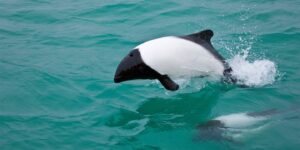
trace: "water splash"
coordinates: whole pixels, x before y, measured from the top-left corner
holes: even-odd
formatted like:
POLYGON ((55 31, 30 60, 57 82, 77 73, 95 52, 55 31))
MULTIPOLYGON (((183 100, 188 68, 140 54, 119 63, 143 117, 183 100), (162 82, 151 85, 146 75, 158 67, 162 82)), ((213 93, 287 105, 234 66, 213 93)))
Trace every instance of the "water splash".
POLYGON ((247 60, 249 51, 247 50, 242 55, 240 54, 236 55, 231 59, 228 62, 232 68, 233 69, 233 73, 232 74, 237 80, 237 84, 250 86, 253 87, 258 87, 266 85, 271 84, 275 81, 275 76, 276 78, 277 71, 275 63, 267 59, 258 59, 251 62, 251 61, 247 60))
MULTIPOLYGON (((255 57, 253 61, 248 60, 248 57, 249 49, 244 50, 241 54, 237 54, 227 61, 233 70, 232 75, 236 80, 237 78, 237 84, 240 85, 245 85, 249 87, 259 87, 271 84, 275 82, 277 76, 279 75, 275 62, 272 61, 264 58, 259 58, 255 59, 255 57)), ((182 93, 193 91, 198 91, 206 87, 209 82, 216 82, 220 81, 221 77, 219 76, 207 76, 209 77, 201 78, 188 78, 190 77, 175 78, 174 80, 180 87, 182 93)), ((159 80, 154 83, 159 84, 159 80)), ((165 91, 168 93, 172 93, 173 92, 165 91)), ((163 88, 162 85, 161 88, 163 88)))
MULTIPOLYGON (((227 60, 233 71, 232 73, 233 77, 237 79, 237 84, 240 85, 245 85, 251 87, 259 87, 271 84, 275 82, 276 78, 279 74, 277 70, 276 63, 268 59, 255 57, 257 58, 252 61, 248 60, 249 49, 245 49, 242 53, 234 55, 231 59, 227 60)), ((199 90, 205 87, 207 83, 207 82, 211 82, 218 81, 218 77, 207 77, 206 78, 201 80, 198 78, 184 78, 174 80, 180 85, 181 89, 191 89, 188 87, 193 87, 194 90, 199 90)))
POLYGON ((245 85, 251 87, 259 87, 274 83, 276 78, 279 74, 275 62, 272 61, 266 58, 263 51, 258 52, 258 51, 254 52, 255 50, 253 47, 257 41, 257 36, 254 32, 250 31, 246 31, 238 36, 236 41, 232 42, 233 41, 221 41, 221 46, 225 48, 229 53, 231 57, 227 61, 233 70, 232 74, 237 80, 237 84, 241 85, 245 85))

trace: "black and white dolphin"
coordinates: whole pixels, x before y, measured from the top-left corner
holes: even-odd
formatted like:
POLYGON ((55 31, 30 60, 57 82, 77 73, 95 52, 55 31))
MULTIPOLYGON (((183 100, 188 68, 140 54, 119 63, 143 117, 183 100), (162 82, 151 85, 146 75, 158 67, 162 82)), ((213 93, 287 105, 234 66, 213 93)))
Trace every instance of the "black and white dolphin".
POLYGON ((268 110, 256 112, 250 112, 238 113, 220 116, 206 122, 198 125, 197 128, 199 130, 196 139, 203 140, 229 141, 234 142, 234 135, 238 135, 243 133, 244 132, 249 131, 254 131, 257 129, 261 129, 259 128, 264 126, 258 124, 264 122, 262 121, 267 121, 273 116, 277 114, 286 112, 288 111, 280 111, 276 109, 270 109, 268 110))
POLYGON ((136 47, 122 60, 117 69, 115 74, 114 81, 117 83, 129 80, 138 79, 158 79, 160 82, 166 89, 174 91, 179 89, 179 85, 174 82, 171 78, 182 77, 200 77, 214 75, 223 76, 226 81, 234 82, 235 81, 230 74, 232 70, 221 55, 215 50, 211 43, 211 39, 214 34, 212 30, 205 30, 200 32, 184 36, 170 36, 154 39, 141 44, 136 47))

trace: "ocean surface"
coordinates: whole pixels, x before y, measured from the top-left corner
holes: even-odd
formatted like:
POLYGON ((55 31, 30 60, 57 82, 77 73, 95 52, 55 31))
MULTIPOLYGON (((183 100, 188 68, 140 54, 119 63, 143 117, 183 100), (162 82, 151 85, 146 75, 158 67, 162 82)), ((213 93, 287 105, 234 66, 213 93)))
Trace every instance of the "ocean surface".
POLYGON ((0 0, 0 150, 69 149, 107 149, 176 150, 194 149, 279 150, 298 150, 300 146, 300 0, 222 0, 216 1, 194 0, 167 0, 159 1, 131 0, 127 1, 95 0, 84 1, 74 0, 0 0), (217 50, 231 65, 238 80, 238 84, 247 85, 247 87, 225 84, 217 80, 208 78, 185 78, 175 79, 181 88, 175 92, 166 91, 156 80, 137 80, 117 84, 113 82, 114 73, 122 58, 134 47, 148 40, 169 35, 186 35, 210 28, 215 32, 211 42, 217 50), (213 127, 205 128, 209 120, 222 119, 234 127, 213 127), (244 116, 248 113, 254 116, 244 116))

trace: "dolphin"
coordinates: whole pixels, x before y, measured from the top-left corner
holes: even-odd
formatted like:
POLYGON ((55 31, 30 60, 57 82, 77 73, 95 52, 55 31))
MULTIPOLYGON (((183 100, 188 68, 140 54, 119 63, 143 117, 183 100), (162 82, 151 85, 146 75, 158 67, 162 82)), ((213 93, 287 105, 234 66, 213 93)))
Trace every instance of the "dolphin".
POLYGON ((157 79, 168 90, 174 91, 179 89, 179 85, 173 81, 174 78, 183 77, 193 77, 216 76, 222 77, 225 82, 235 82, 236 80, 231 76, 232 69, 225 60, 215 49, 211 43, 211 39, 214 34, 212 30, 208 29, 193 34, 181 36, 167 36, 147 41, 137 46, 125 56, 118 66, 115 73, 114 80, 115 83, 119 83, 125 81, 137 79, 157 79))
POLYGON ((236 133, 240 134, 243 130, 256 125, 262 122, 263 121, 267 121, 270 117, 279 113, 281 112, 276 109, 268 109, 270 110, 266 110, 257 112, 250 112, 238 113, 220 116, 206 122, 198 125, 197 128, 198 132, 195 139, 204 140, 226 141, 235 142, 233 136, 228 135, 227 133, 230 132, 236 133))

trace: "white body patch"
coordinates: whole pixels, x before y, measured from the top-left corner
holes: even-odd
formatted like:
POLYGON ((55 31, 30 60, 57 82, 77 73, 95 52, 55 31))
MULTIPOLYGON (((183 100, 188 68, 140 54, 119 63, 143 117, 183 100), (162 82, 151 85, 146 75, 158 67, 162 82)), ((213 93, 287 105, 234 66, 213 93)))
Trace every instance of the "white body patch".
POLYGON ((148 41, 136 47, 139 49, 142 58, 145 63, 153 69, 163 75, 168 75, 172 77, 190 77, 212 75, 223 75, 224 67, 221 61, 216 58, 206 49, 202 46, 191 41, 183 39, 176 37, 171 36, 167 37, 164 37, 148 41))
POLYGON ((215 118, 215 120, 218 120, 222 122, 225 126, 225 127, 234 128, 242 128, 254 125, 255 124, 260 121, 266 120, 268 118, 264 117, 253 117, 246 114, 248 113, 236 113, 238 114, 234 114, 226 115, 215 118))

